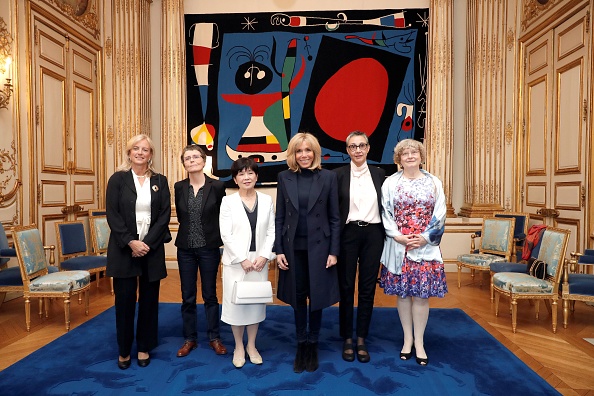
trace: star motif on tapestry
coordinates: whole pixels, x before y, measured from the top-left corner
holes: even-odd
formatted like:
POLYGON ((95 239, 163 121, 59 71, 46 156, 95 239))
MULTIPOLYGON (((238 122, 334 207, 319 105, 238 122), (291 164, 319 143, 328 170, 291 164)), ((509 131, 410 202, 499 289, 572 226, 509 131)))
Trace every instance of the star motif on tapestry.
POLYGON ((241 24, 243 25, 242 30, 250 30, 250 29, 255 31, 255 29, 253 25, 258 23, 256 20, 248 17, 244 17, 245 21, 245 22, 241 24))

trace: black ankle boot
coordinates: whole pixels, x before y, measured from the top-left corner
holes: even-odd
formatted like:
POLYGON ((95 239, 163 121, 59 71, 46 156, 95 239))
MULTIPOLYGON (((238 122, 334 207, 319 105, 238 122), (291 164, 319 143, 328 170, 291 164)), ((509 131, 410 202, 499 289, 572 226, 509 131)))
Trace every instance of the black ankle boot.
POLYGON ((312 343, 307 342, 307 353, 306 357, 305 366, 306 371, 311 372, 316 371, 319 365, 318 360, 318 342, 312 343))
POLYGON ((307 343, 305 342, 299 342, 297 346, 297 350, 295 359, 294 364, 294 372, 297 373, 301 373, 305 370, 306 366, 306 355, 307 343))

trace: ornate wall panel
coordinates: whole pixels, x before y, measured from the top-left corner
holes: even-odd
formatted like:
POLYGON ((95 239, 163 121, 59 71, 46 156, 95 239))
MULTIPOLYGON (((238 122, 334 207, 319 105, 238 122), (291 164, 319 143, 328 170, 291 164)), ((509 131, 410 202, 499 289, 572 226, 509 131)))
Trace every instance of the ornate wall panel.
POLYGON ((452 198, 453 176, 452 168, 453 154, 453 90, 452 86, 453 66, 453 0, 433 0, 430 5, 431 14, 430 23, 430 71, 428 89, 428 114, 426 135, 425 139, 428 153, 427 170, 441 179, 444 186, 448 216, 453 216, 452 198))
POLYGON ((461 212, 463 216, 478 217, 490 214, 494 211, 503 209, 503 169, 506 161, 504 148, 505 140, 505 122, 504 105, 506 101, 505 81, 506 47, 507 43, 505 26, 507 7, 507 2, 501 1, 468 0, 467 32, 467 75, 466 98, 465 179, 464 203, 461 212))

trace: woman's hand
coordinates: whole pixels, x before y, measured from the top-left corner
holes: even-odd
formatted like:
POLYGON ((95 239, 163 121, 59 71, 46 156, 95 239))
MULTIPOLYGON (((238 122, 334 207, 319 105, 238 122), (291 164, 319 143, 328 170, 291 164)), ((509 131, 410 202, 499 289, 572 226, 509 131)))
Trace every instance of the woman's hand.
POLYGON ((248 273, 254 270, 253 263, 247 259, 245 259, 240 263, 245 273, 248 273))
POLYGON ((253 267, 255 271, 259 272, 263 271, 262 270, 265 266, 267 261, 268 261, 265 257, 259 256, 254 260, 253 267))
POLYGON ((129 242, 129 246, 132 250, 132 257, 142 257, 146 255, 150 250, 150 247, 145 243, 139 240, 133 240, 129 242))
POLYGON ((411 234, 407 235, 400 235, 393 238, 396 242, 406 246, 410 250, 418 248, 423 246, 427 244, 427 242, 424 237, 420 234, 411 234))
POLYGON ((329 255, 327 260, 326 267, 327 268, 329 268, 335 265, 336 265, 337 261, 337 256, 333 255, 329 255))
POLYGON ((278 267, 282 270, 287 270, 289 269, 289 265, 285 255, 283 254, 279 254, 278 253, 276 261, 277 260, 278 267))

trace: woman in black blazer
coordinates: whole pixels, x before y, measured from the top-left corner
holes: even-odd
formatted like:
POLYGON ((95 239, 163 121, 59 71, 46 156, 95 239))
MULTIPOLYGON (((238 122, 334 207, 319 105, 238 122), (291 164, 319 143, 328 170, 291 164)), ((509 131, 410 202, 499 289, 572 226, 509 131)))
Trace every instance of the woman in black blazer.
POLYGON ((337 259, 340 249, 340 224, 336 173, 321 169, 321 148, 317 139, 309 133, 298 133, 290 140, 287 151, 287 162, 289 169, 278 174, 275 232, 275 251, 277 255, 277 262, 280 269, 277 296, 281 300, 291 305, 294 309, 297 341, 297 351, 294 363, 294 371, 299 373, 305 370, 314 372, 318 366, 318 339, 321 326, 322 309, 332 305, 339 301, 339 292, 336 268, 337 259), (307 301, 309 297, 309 316, 307 301))
POLYGON ((176 240, 178 264, 181 284, 182 300, 181 311, 182 315, 184 343, 178 351, 177 356, 184 357, 197 347, 197 309, 196 305, 197 285, 197 274, 199 270, 207 324, 207 332, 210 347, 219 355, 225 355, 227 351, 221 340, 219 331, 220 325, 219 304, 216 292, 216 283, 220 259, 220 248, 223 243, 220 235, 219 222, 220 205, 225 194, 224 183, 207 177, 203 171, 207 157, 198 145, 190 145, 183 148, 181 159, 189 177, 174 184, 176 210, 179 226, 176 240))
POLYGON ((127 369, 132 361, 130 356, 134 335, 134 320, 137 296, 139 308, 136 326, 136 337, 139 367, 146 367, 150 362, 149 352, 158 344, 158 305, 160 280, 166 277, 165 254, 164 244, 172 239, 168 227, 171 213, 170 192, 166 177, 157 173, 153 166, 154 145, 148 135, 136 135, 127 142, 125 161, 110 178, 107 185, 106 202, 107 220, 111 231, 108 245, 107 276, 114 277, 113 282, 115 295, 116 327, 119 352, 118 365, 120 369, 127 369))

